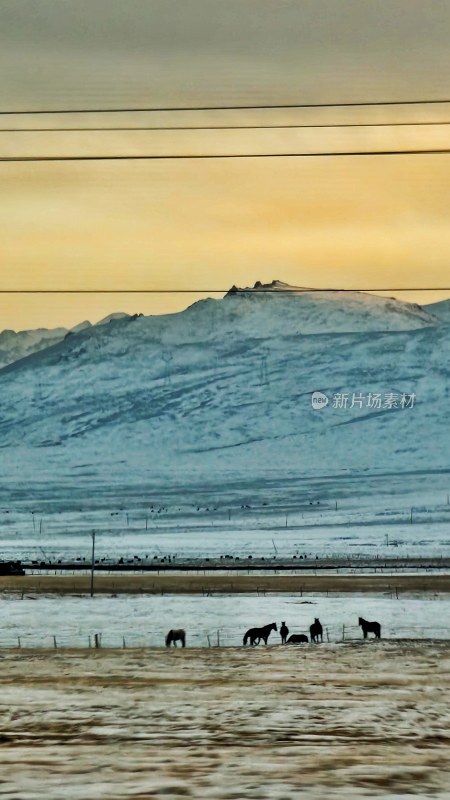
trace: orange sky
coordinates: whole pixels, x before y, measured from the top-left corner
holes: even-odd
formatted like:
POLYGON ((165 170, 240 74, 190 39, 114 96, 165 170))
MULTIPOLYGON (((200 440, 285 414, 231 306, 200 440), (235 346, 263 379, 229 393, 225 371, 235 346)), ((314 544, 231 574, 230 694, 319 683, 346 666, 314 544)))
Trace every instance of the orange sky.
MULTIPOLYGON (((0 289, 173 289, 216 290, 277 278, 296 285, 320 287, 420 287, 449 285, 450 229, 448 225, 450 170, 449 155, 399 157, 201 161, 36 163, 0 164, 0 289)), ((300 3, 259 0, 259 25, 255 24, 253 0, 244 3, 189 0, 182 4, 129 0, 126 14, 121 4, 79 0, 76 20, 72 6, 42 0, 38 6, 26 0, 22 4, 6 3, 0 10, 0 82, 3 109, 271 102, 290 102, 444 96, 450 77, 447 47, 450 28, 450 10, 447 4, 400 0, 396 3, 322 0, 300 3)), ((0 155, 128 153, 222 153, 449 147, 449 126, 255 131, 170 132, 0 133, 0 155)), ((221 124, 446 121, 448 105, 440 106, 270 112, 217 112, 183 115, 101 115, 0 117, 1 128, 135 124, 221 124)), ((157 313, 181 309, 200 295, 93 295, 0 294, 0 329, 74 324, 88 317, 92 322, 115 310, 157 313)), ((450 293, 391 293, 423 304, 450 293)))

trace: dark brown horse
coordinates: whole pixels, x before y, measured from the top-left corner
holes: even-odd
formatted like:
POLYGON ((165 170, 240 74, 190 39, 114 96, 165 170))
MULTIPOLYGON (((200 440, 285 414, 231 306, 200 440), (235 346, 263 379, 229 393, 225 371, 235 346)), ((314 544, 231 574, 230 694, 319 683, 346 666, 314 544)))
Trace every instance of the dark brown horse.
POLYGON ((366 639, 369 632, 373 632, 376 638, 380 639, 381 635, 381 625, 376 621, 369 622, 364 619, 360 617, 358 623, 362 627, 364 639, 366 639))
POLYGON ((281 624, 280 630, 280 634, 282 642, 282 644, 285 644, 289 633, 289 630, 284 621, 281 624))
POLYGON ((308 643, 308 637, 304 634, 294 634, 289 637, 289 638, 286 643, 289 644, 297 644, 308 643))
POLYGON ((267 625, 260 628, 256 627, 248 630, 245 634, 243 639, 243 643, 245 646, 249 640, 250 645, 255 645, 259 644, 260 640, 263 639, 265 645, 267 645, 267 641, 272 630, 277 631, 277 627, 276 623, 272 623, 267 625))
POLYGON ((323 643, 323 631, 322 626, 319 619, 315 617, 314 623, 310 627, 310 631, 311 641, 315 643, 319 642, 319 637, 323 643))
POLYGON ((168 647, 173 643, 174 647, 177 647, 176 642, 181 640, 182 647, 185 647, 186 635, 184 629, 171 629, 168 633, 165 640, 166 647, 168 647))

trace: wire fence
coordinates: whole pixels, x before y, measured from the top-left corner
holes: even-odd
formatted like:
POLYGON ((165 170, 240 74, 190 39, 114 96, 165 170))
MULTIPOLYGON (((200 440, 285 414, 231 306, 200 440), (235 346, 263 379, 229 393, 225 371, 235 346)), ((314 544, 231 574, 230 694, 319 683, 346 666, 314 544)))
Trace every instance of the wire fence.
MULTIPOLYGON (((165 646, 165 634, 159 631, 145 633, 103 631, 82 632, 78 633, 59 631, 44 634, 28 631, 20 632, 3 630, 0 635, 0 649, 106 649, 145 649, 165 646)), ((243 646, 243 633, 229 626, 197 632, 186 632, 186 646, 199 648, 232 647, 243 646)), ((389 641, 402 640, 418 641, 423 640, 439 640, 450 641, 450 626, 435 626, 431 629, 426 626, 414 625, 412 626, 399 626, 394 630, 382 631, 382 638, 389 641)), ((323 644, 331 644, 364 641, 362 630, 358 625, 323 625, 323 644)), ((280 632, 271 634, 267 646, 281 645, 280 632)), ((290 634, 304 634, 310 639, 309 628, 300 629, 290 629, 290 634)), ((368 638, 372 639, 373 635, 369 633, 368 638)), ((315 646, 311 641, 310 645, 315 646)))

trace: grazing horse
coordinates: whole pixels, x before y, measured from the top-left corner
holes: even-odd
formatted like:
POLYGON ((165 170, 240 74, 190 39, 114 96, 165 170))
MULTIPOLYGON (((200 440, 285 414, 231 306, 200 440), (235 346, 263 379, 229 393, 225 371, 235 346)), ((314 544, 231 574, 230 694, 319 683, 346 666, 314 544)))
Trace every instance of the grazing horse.
POLYGON ((282 643, 283 644, 285 644, 289 633, 289 630, 285 622, 281 622, 280 632, 282 643))
POLYGON ((314 623, 310 627, 310 631, 311 641, 318 644, 319 638, 323 643, 323 631, 322 626, 318 618, 315 618, 314 623))
POLYGON ((304 634, 292 634, 287 641, 287 643, 296 644, 308 643, 308 637, 304 634))
POLYGON ((166 647, 168 647, 173 643, 174 647, 177 647, 176 642, 181 640, 182 647, 185 647, 186 635, 184 629, 171 629, 168 633, 165 640, 166 647))
POLYGON ((260 628, 255 627, 247 630, 243 639, 243 644, 246 645, 249 639, 251 645, 255 645, 259 644, 260 640, 263 639, 265 645, 267 645, 267 641, 272 630, 277 631, 277 627, 276 623, 272 623, 260 628))
POLYGON ((376 621, 369 622, 364 619, 359 617, 358 625, 362 627, 364 639, 366 639, 368 632, 373 632, 376 638, 380 639, 381 633, 381 625, 376 621))

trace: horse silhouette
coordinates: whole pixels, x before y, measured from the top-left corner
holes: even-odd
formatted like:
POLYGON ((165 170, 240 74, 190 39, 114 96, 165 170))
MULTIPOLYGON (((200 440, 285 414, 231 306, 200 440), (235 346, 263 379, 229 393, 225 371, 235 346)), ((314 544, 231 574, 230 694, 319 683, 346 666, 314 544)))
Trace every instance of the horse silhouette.
POLYGON ((185 647, 186 635, 184 629, 171 629, 168 633, 165 640, 166 647, 168 647, 173 643, 174 647, 177 647, 176 642, 181 640, 182 647, 185 647))
POLYGON ((286 643, 291 644, 297 644, 308 643, 308 637, 304 634, 294 634, 289 637, 289 638, 286 643))
POLYGON ((310 627, 310 631, 311 641, 318 644, 319 638, 323 643, 323 631, 322 626, 318 618, 315 618, 314 623, 310 627))
POLYGON ((243 643, 245 646, 249 640, 251 645, 255 645, 259 644, 260 640, 263 639, 265 645, 267 645, 267 641, 272 630, 277 631, 277 627, 276 623, 272 623, 265 626, 259 628, 257 627, 249 629, 245 634, 243 639, 243 643))
POLYGON ((289 630, 285 622, 281 622, 280 632, 282 643, 283 644, 287 643, 286 642, 287 637, 289 633, 289 630))
POLYGON ((370 622, 360 617, 359 618, 358 624, 362 627, 364 639, 366 639, 369 632, 373 632, 376 638, 380 639, 381 635, 381 625, 376 621, 372 621, 370 622))

